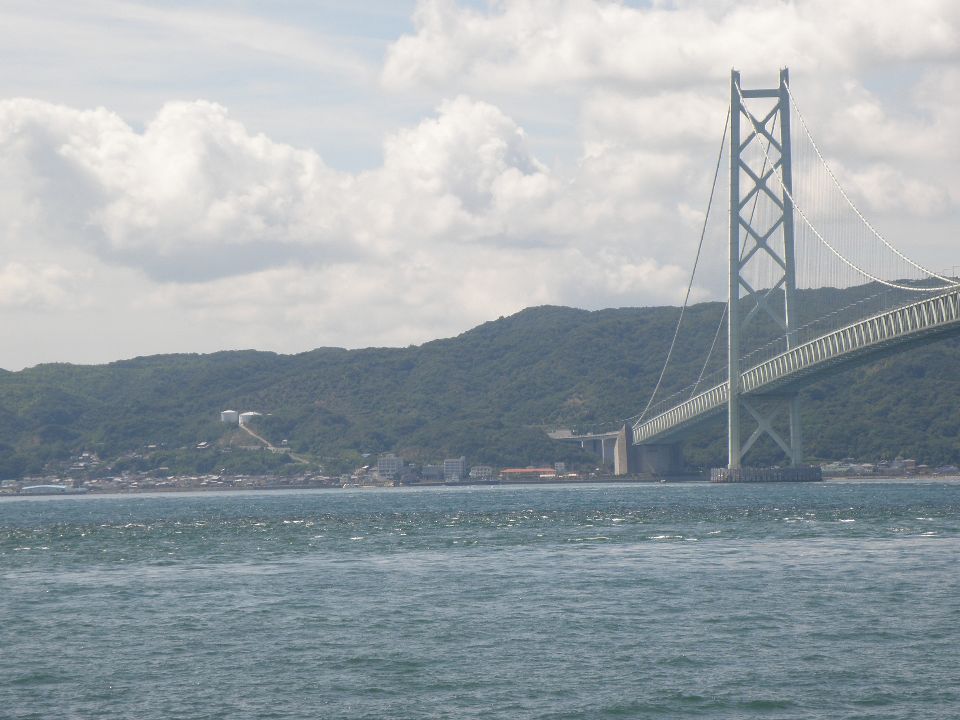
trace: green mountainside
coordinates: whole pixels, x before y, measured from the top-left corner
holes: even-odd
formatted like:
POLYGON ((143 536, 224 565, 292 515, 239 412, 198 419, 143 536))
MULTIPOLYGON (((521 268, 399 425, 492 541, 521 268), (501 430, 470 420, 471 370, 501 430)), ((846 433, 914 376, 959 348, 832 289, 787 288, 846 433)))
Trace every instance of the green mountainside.
MULTIPOLYGON (((40 473, 49 461, 64 461, 86 450, 112 462, 113 469, 147 469, 158 464, 203 472, 230 459, 189 452, 201 441, 223 446, 232 430, 218 421, 221 409, 260 411, 256 431, 277 445, 286 439, 291 450, 335 468, 359 462, 362 454, 393 451, 419 463, 465 454, 471 464, 524 465, 560 460, 589 462, 579 450, 548 440, 544 429, 607 427, 642 410, 658 376, 674 330, 679 308, 629 308, 589 311, 550 306, 534 308, 481 325, 456 337, 398 349, 320 349, 296 355, 249 351, 144 357, 96 366, 50 364, 0 375, 0 478, 40 473)), ((804 390, 805 449, 811 458, 857 458, 865 461, 904 455, 929 464, 960 463, 960 375, 956 368, 958 340, 945 340, 839 373, 804 390)), ((662 393, 668 393, 696 379, 724 309, 718 302, 689 307, 662 393)), ((685 453, 694 464, 722 464, 725 450, 722 420, 691 439, 685 453)), ((869 289, 806 291, 800 304, 810 317, 872 296, 869 289)), ((777 460, 770 443, 758 446, 756 463, 777 460)), ((247 471, 275 469, 288 458, 264 459, 247 471)), ((722 329, 713 362, 707 371, 721 366, 725 337, 722 329)))

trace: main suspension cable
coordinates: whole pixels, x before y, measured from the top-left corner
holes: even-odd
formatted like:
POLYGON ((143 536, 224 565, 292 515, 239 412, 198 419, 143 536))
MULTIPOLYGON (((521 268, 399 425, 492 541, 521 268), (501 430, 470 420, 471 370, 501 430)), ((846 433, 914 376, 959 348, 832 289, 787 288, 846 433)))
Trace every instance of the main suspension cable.
POLYGON ((673 353, 679 334, 684 315, 686 310, 704 242, 718 180, 730 119, 730 110, 728 106, 722 138, 711 189, 695 258, 680 313, 665 361, 654 389, 642 412, 626 420, 642 419, 650 408, 661 386, 673 353))
MULTIPOLYGON (((819 231, 812 223, 803 210, 797 203, 793 195, 784 183, 781 166, 779 173, 775 173, 785 196, 789 198, 795 210, 818 239, 825 246, 839 259, 850 268, 873 281, 892 288, 903 290, 919 292, 939 292, 951 288, 960 287, 960 283, 948 280, 948 285, 941 287, 908 286, 885 280, 863 269, 848 259, 835 248, 819 231)), ((761 127, 759 120, 746 108, 742 92, 737 85, 737 91, 740 97, 742 110, 753 124, 756 129, 761 127)), ((761 145, 761 149, 769 162, 770 158, 767 149, 761 145)))
POLYGON ((957 282, 953 279, 945 277, 933 272, 909 258, 887 241, 879 231, 875 229, 868 219, 864 216, 842 186, 821 152, 808 127, 799 106, 788 85, 786 85, 786 89, 801 125, 813 149, 824 168, 843 198, 858 217, 876 238, 880 240, 883 244, 900 258, 918 270, 927 275, 946 283, 951 287, 957 286, 957 282))

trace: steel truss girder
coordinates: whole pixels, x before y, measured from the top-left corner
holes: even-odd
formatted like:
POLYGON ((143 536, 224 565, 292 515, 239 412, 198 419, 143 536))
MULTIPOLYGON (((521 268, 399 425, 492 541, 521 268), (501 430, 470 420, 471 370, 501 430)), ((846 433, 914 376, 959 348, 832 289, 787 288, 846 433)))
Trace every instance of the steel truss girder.
MULTIPOLYGON (((951 334, 960 334, 960 290, 952 290, 944 294, 895 308, 864 319, 791 348, 742 372, 739 384, 741 395, 768 395, 792 391, 799 385, 826 372, 839 365, 889 351, 901 345, 906 346, 951 334)), ((716 416, 729 401, 729 381, 723 381, 633 427, 634 443, 662 442, 675 436, 700 421, 716 416)))

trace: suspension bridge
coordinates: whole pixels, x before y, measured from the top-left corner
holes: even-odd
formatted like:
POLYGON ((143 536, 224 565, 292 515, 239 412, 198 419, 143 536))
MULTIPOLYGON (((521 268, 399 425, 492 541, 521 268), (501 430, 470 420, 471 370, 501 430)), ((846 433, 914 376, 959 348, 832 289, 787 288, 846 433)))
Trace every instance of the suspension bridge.
POLYGON ((728 462, 721 478, 765 478, 745 465, 746 456, 760 438, 768 436, 785 455, 785 466, 798 469, 787 478, 803 479, 803 447, 798 394, 803 387, 841 369, 960 332, 960 282, 950 274, 930 271, 888 242, 857 207, 816 143, 791 91, 788 71, 784 69, 775 88, 745 89, 738 71, 731 72, 730 101, 710 196, 687 292, 660 376, 643 411, 618 423, 618 429, 585 434, 551 433, 556 440, 580 443, 613 463, 617 475, 640 473, 667 475, 682 471, 681 441, 701 424, 726 414, 728 462), (728 280, 727 300, 697 379, 667 395, 664 389, 703 252, 712 235, 723 236, 728 280), (852 301, 813 314, 803 305, 804 289, 844 289, 838 296, 852 301), (725 157, 728 169, 728 213, 720 219, 711 212, 725 157), (726 354, 717 348, 726 329, 726 354), (744 428, 748 422, 754 427, 745 438, 744 428))

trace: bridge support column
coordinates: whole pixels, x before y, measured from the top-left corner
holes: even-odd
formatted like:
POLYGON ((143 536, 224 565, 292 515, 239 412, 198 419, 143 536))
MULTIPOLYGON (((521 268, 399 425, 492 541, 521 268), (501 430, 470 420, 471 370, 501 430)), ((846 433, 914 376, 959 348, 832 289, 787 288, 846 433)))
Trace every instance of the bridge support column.
POLYGON ((799 395, 795 394, 790 400, 790 448, 791 446, 790 458, 791 466, 797 467, 803 464, 802 438, 802 433, 800 413, 799 395))
POLYGON ((624 425, 616 438, 614 467, 616 476, 643 474, 654 476, 668 476, 683 473, 684 467, 680 444, 673 443, 634 445, 633 440, 633 431, 631 425, 624 425))
POLYGON ((637 472, 635 460, 635 448, 633 445, 633 435, 631 425, 625 424, 621 429, 616 438, 614 458, 614 472, 615 476, 625 476, 637 472))
POLYGON ((601 461, 603 466, 611 466, 615 465, 616 457, 616 448, 617 438, 605 438, 600 439, 601 447, 601 461))
POLYGON ((802 456, 799 406, 795 396, 789 400, 790 433, 789 445, 774 431, 769 418, 744 402, 740 368, 742 332, 750 323, 771 322, 786 350, 796 346, 795 291, 796 285, 788 70, 782 69, 778 88, 741 90, 739 73, 734 69, 731 75, 730 131, 728 337, 728 469, 739 469, 745 454, 761 434, 768 433, 784 451, 792 465, 800 464, 802 456), (748 410, 759 425, 745 444, 741 437, 741 408, 748 410), (750 281, 751 272, 766 283, 761 267, 766 269, 770 287, 757 286, 757 280, 750 281), (762 152, 756 152, 756 144, 763 145, 762 152))
POLYGON ((740 331, 742 323, 740 309, 741 271, 743 267, 741 245, 742 208, 740 182, 743 167, 741 139, 741 120, 743 113, 739 72, 731 71, 730 149, 730 176, 729 183, 730 201, 728 301, 728 468, 739 469, 743 452, 740 434, 740 331))
MULTIPOLYGON (((786 395, 769 394, 760 396, 751 396, 751 400, 741 399, 739 403, 756 422, 756 428, 739 450, 739 461, 750 450, 755 442, 764 434, 768 435, 781 449, 789 460, 791 466, 796 467, 803 465, 802 435, 798 393, 786 395), (786 408, 789 424, 789 434, 785 437, 774 428, 774 419, 786 408), (762 402, 752 402, 755 398, 762 402)), ((739 463, 736 467, 728 466, 729 470, 741 467, 739 463)))

